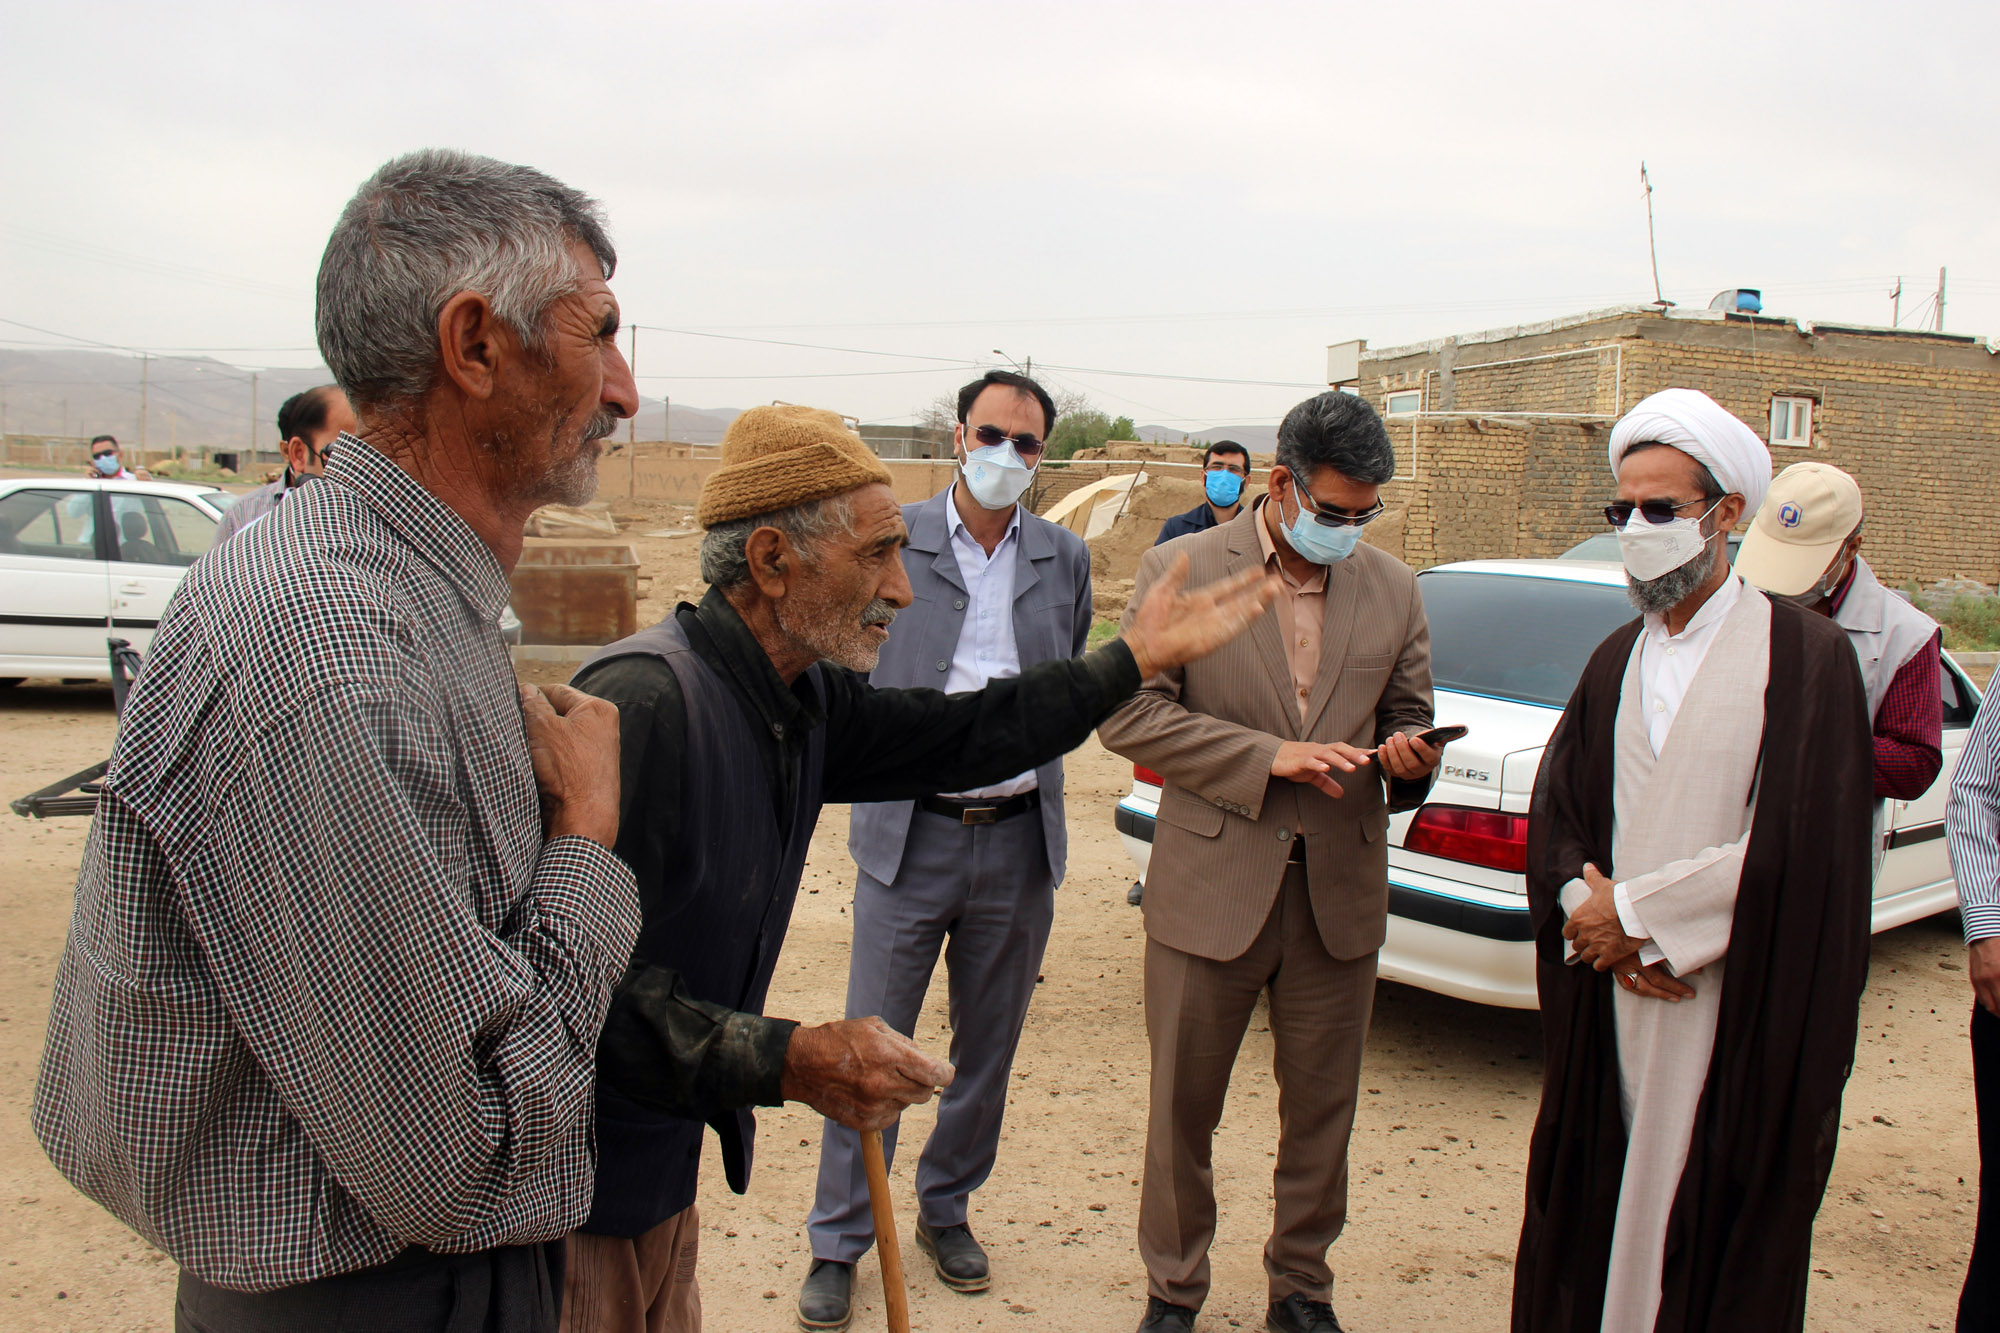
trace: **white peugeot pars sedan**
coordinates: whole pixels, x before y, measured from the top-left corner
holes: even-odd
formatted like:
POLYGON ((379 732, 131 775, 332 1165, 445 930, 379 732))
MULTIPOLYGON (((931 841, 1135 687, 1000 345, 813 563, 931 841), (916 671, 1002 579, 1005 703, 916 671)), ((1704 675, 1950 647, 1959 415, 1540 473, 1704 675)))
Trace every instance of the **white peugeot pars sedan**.
MULTIPOLYGON (((1591 652, 1612 630, 1633 618, 1622 566, 1568 559, 1472 562, 1434 567, 1417 576, 1431 627, 1436 721, 1470 727, 1467 737, 1448 746, 1427 803, 1393 818, 1390 829, 1388 933, 1380 958, 1380 976, 1477 1002, 1526 1009, 1538 1004, 1525 878, 1527 813, 1543 750, 1591 652)), ((1941 664, 1944 763, 1938 780, 1916 801, 1889 803, 1888 848, 1874 890, 1873 929, 1878 932, 1957 906, 1957 897, 1944 839, 1944 806, 1981 694, 1946 653, 1941 664)), ((1134 788, 1116 808, 1116 827, 1144 880, 1162 783, 1157 775, 1136 766, 1134 788)))
POLYGON ((210 549, 221 515, 237 497, 210 486, 153 481, 37 478, 0 481, 0 683, 11 685, 30 675, 99 680, 111 677, 106 637, 123 637, 143 654, 168 600, 189 566, 210 549))

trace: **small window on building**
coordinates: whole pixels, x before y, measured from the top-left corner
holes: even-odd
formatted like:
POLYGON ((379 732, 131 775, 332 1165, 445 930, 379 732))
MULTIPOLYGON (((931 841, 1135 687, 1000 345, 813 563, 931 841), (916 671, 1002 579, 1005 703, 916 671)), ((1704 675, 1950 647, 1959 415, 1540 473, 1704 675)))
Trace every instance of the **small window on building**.
POLYGON ((1810 447, 1814 400, 1806 397, 1776 397, 1772 399, 1769 442, 1773 446, 1810 447))
POLYGON ((1422 407, 1422 391, 1408 391, 1388 394, 1386 401, 1386 414, 1391 416, 1419 414, 1422 407))

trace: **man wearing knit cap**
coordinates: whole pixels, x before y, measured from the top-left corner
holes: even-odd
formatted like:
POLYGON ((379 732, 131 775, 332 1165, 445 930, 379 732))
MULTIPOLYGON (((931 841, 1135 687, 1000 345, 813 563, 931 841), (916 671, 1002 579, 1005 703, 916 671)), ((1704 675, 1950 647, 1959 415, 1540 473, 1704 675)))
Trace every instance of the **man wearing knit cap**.
POLYGON ((1769 452, 1752 430, 1702 393, 1672 388, 1645 399, 1613 429, 1609 454, 1618 497, 1605 511, 1619 538, 1638 620, 1613 633, 1594 653, 1546 749, 1532 804, 1527 868, 1546 1056, 1543 1100, 1532 1138, 1513 1312, 1515 1333, 1680 1333, 1684 1330, 1802 1329, 1812 1225, 1828 1177, 1868 956, 1871 871, 1867 832, 1872 789, 1866 695, 1855 655, 1837 625, 1744 585, 1723 560, 1724 537, 1770 488, 1769 452))
POLYGON ((1857 653, 1867 690, 1872 732, 1875 807, 1873 855, 1880 866, 1886 800, 1915 800, 1930 788, 1942 768, 1941 630, 1937 622, 1881 585, 1860 553, 1864 512, 1862 491, 1850 475, 1826 463, 1794 463, 1777 476, 1734 563, 1737 576, 1768 594, 1829 617, 1846 632, 1857 653))
POLYGON ((887 468, 835 414, 778 405, 744 412, 730 427, 698 505, 706 595, 650 629, 605 649, 577 674, 575 685, 618 704, 621 720, 621 824, 615 850, 634 868, 644 917, 632 967, 614 1000, 599 1051, 597 1188, 589 1220, 571 1237, 563 1317, 571 1333, 658 1333, 699 1328, 694 1199, 704 1122, 715 1130, 731 1188, 748 1188, 756 1106, 801 1100, 849 1129, 881 1129, 952 1080, 952 1071, 875 1017, 806 1026, 760 1014, 823 803, 907 800, 999 782, 1071 750, 1151 672, 1204 654, 1243 631, 1275 594, 1260 578, 1226 581, 1187 593, 1176 576, 1146 603, 1121 639, 1082 657, 1042 662, 974 693, 872 688, 867 682, 896 614, 913 600, 901 553, 908 536, 887 468))

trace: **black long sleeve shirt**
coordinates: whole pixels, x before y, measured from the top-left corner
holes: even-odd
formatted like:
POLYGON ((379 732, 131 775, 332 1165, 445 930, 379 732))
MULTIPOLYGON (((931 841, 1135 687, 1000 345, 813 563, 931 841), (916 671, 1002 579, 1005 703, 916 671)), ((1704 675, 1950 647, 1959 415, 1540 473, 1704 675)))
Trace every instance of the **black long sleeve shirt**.
MULTIPOLYGON (((812 728, 826 727, 823 796, 833 804, 910 799, 998 782, 1073 749, 1141 683, 1136 662, 1122 640, 1077 658, 1043 663, 975 692, 952 695, 929 689, 877 689, 855 672, 822 665, 823 708, 804 678, 787 686, 744 621, 721 593, 711 588, 698 607, 682 603, 674 614, 697 654, 724 680, 751 720, 781 826, 792 811, 805 740, 812 728)), ((615 997, 599 1051, 599 1077, 624 1095, 673 1116, 707 1121, 738 1107, 779 1104, 785 1052, 796 1022, 740 1012, 689 991, 673 969, 636 962, 615 997)), ((629 655, 588 666, 575 677, 575 686, 618 705, 621 716, 621 821, 616 851, 634 870, 643 903, 679 856, 682 790, 701 776, 687 772, 687 710, 671 668, 654 655, 629 655)))

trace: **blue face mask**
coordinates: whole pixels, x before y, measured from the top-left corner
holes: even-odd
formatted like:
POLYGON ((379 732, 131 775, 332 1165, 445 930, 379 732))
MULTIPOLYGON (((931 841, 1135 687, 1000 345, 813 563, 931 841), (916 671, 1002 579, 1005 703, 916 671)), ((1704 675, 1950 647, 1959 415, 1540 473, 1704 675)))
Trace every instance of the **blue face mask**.
POLYGON ((107 477, 116 475, 121 469, 118 457, 114 454, 106 454, 93 457, 92 462, 99 472, 107 477))
POLYGON ((1330 566, 1348 557, 1357 544, 1361 533, 1360 527, 1355 525, 1332 527, 1317 522, 1313 515, 1301 504, 1296 518, 1284 531, 1289 543, 1298 554, 1312 563, 1330 566))
POLYGON ((1244 478, 1224 469, 1205 472, 1204 483, 1207 499, 1218 507, 1228 507, 1237 503, 1241 496, 1244 485, 1244 478))

